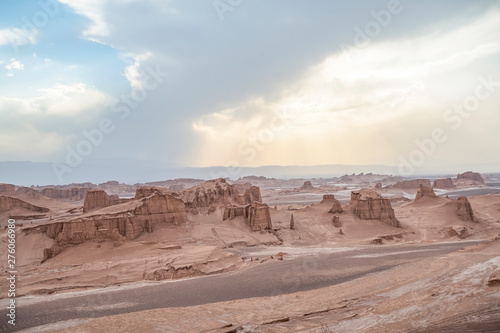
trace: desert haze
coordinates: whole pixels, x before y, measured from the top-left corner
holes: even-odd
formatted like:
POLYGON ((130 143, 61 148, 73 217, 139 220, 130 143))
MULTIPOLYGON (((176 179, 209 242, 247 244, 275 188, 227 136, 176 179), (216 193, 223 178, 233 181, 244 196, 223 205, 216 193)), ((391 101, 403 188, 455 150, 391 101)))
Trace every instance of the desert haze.
POLYGON ((34 1, 0 1, 0 289, 0 332, 121 333, 125 332, 204 333, 500 332, 500 128, 500 0, 336 0, 318 1, 296 0, 38 0, 34 1))

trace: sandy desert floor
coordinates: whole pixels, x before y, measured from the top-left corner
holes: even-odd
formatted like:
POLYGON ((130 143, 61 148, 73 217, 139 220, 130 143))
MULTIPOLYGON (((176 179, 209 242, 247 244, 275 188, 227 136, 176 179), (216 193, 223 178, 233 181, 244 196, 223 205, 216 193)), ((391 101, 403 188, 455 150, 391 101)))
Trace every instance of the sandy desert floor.
MULTIPOLYGON (((132 241, 93 240, 69 247, 58 255, 42 263, 43 251, 53 241, 43 234, 18 233, 17 288, 19 321, 23 322, 23 306, 34 314, 36 304, 67 299, 69 308, 90 308, 91 316, 62 316, 40 326, 35 325, 36 318, 24 318, 26 332, 351 332, 411 332, 500 331, 500 200, 499 187, 473 186, 467 182, 451 190, 436 190, 437 197, 424 197, 414 201, 416 189, 382 188, 379 193, 390 199, 400 228, 377 220, 363 220, 352 214, 348 205, 351 191, 364 187, 374 189, 376 177, 369 176, 367 182, 346 184, 323 181, 308 189, 301 188, 303 181, 260 180, 263 202, 268 204, 273 226, 271 231, 252 231, 242 216, 223 221, 223 206, 209 214, 206 209, 188 213, 186 222, 179 225, 156 225, 151 233, 143 233, 132 241), (179 306, 175 303, 121 313, 110 309, 127 308, 134 299, 112 304, 77 304, 83 295, 103 295, 111 291, 132 295, 142 288, 170 281, 195 281, 200 284, 209 283, 211 277, 228 274, 251 280, 255 293, 224 301, 207 294, 205 301, 179 306), (259 280, 266 281, 262 276, 282 268, 299 267, 289 278, 298 288, 269 294, 258 292, 259 280), (474 214, 474 221, 465 221, 457 217, 455 196, 467 195, 474 214), (331 203, 321 203, 324 194, 334 194, 345 211, 339 214, 341 225, 332 224, 331 203), (459 244, 452 250, 427 255, 423 246, 447 246, 459 244), (314 263, 316 259, 323 271, 314 265, 304 266, 303 262, 314 263), (332 260, 345 266, 338 266, 320 260, 332 260), (361 251, 359 255, 348 257, 349 251, 361 251), (292 213, 295 227, 290 229, 292 213)), ((23 225, 44 224, 82 214, 83 201, 59 200, 24 193, 15 196, 31 204, 50 208, 42 217, 23 221, 23 225)), ((0 239, 2 251, 7 247, 7 231, 2 229, 0 239)), ((0 216, 7 219, 9 214, 28 214, 25 209, 17 208, 0 216)), ((3 298, 7 293, 7 284, 1 284, 0 292, 3 298)), ((193 288, 185 288, 186 298, 192 297, 193 288)), ((3 267, 0 278, 7 278, 7 269, 3 267)), ((9 299, 0 299, 2 309, 9 299)), ((0 330, 13 331, 10 327, 3 325, 0 330)))

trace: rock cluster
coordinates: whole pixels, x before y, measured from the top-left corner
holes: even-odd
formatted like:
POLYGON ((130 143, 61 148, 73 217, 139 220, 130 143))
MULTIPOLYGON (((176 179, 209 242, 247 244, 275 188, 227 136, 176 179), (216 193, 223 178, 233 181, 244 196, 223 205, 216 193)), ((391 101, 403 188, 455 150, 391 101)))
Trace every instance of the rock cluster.
POLYGON ((40 191, 40 193, 45 196, 56 199, 83 200, 89 190, 88 188, 73 188, 63 189, 49 188, 45 188, 40 191))
POLYGON ((351 199, 349 205, 352 211, 358 218, 368 220, 380 220, 391 226, 400 227, 399 221, 396 218, 389 199, 384 198, 379 194, 370 190, 363 189, 361 190, 351 192, 351 199))
POLYGON ((415 202, 416 201, 423 197, 428 197, 435 198, 437 197, 433 190, 433 188, 428 186, 420 185, 419 184, 415 198, 415 202))
POLYGON ((394 188, 403 189, 413 188, 417 188, 420 185, 424 185, 430 187, 431 185, 430 180, 428 179, 416 179, 414 180, 400 181, 393 185, 394 188))
POLYGON ((482 177, 479 173, 471 172, 473 171, 470 171, 460 174, 457 175, 457 180, 463 179, 475 181, 480 183, 484 183, 484 181, 482 177))
POLYGON ((94 189, 86 192, 83 208, 83 212, 88 212, 92 210, 98 209, 106 207, 110 205, 110 201, 108 196, 106 192, 104 190, 94 189))
POLYGON ((472 208, 466 196, 460 196, 457 201, 457 205, 458 211, 457 210, 458 218, 464 221, 474 221, 474 217, 472 208))
POLYGON ((451 178, 448 178, 444 179, 438 179, 434 180, 433 185, 434 188, 446 189, 447 188, 453 188, 455 187, 451 178))
POLYGON ((245 207, 244 206, 240 206, 230 205, 232 206, 225 207, 223 215, 223 220, 227 220, 227 219, 231 220, 239 216, 244 216, 245 207))
POLYGON ((60 253, 64 247, 77 244, 83 243, 84 241, 96 239, 100 240, 109 239, 117 241, 126 239, 133 240, 143 232, 152 232, 154 224, 163 223, 177 225, 187 220, 184 203, 183 201, 167 194, 153 194, 152 196, 136 200, 130 201, 128 205, 112 206, 99 211, 94 215, 78 218, 63 222, 59 222, 30 227, 30 230, 42 232, 55 241, 52 247, 44 249, 44 261, 60 253))

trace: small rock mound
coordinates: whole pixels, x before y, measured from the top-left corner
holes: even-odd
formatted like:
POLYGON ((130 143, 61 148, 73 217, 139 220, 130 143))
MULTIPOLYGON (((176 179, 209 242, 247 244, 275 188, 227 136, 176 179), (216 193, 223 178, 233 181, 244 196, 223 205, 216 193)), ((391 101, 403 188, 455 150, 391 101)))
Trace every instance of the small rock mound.
POLYGON ((417 192, 415 197, 415 201, 419 200, 420 198, 425 197, 438 198, 431 187, 420 184, 418 187, 417 192))
POLYGON ((311 181, 305 181, 303 185, 298 189, 301 190, 313 190, 316 188, 312 185, 311 181))
POLYGON ((457 206, 458 210, 457 215, 458 213, 458 218, 464 221, 474 221, 474 216, 472 208, 466 196, 460 196, 457 201, 457 206))

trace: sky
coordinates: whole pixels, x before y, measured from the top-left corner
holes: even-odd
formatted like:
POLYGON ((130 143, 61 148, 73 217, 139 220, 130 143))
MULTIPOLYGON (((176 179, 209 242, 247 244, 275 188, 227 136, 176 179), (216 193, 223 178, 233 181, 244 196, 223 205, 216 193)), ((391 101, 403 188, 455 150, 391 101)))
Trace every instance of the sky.
POLYGON ((0 2, 0 161, 50 162, 57 176, 69 173, 89 160, 140 160, 175 167, 294 165, 324 165, 329 164, 397 166, 402 176, 426 166, 447 170, 454 165, 473 164, 489 166, 493 172, 500 164, 500 114, 500 1, 480 0, 403 1, 209 0, 87 0, 21 0, 0 2))

